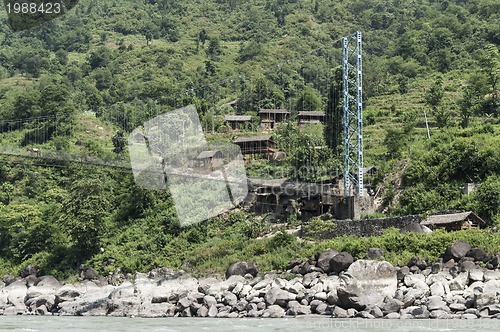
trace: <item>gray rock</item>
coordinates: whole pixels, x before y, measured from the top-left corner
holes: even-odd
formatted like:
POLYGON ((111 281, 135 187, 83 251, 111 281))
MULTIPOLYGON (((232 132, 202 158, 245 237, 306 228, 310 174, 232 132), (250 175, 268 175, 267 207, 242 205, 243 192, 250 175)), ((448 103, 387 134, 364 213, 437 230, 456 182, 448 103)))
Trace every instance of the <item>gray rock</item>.
POLYGON ((395 313, 399 312, 400 310, 403 306, 403 302, 388 296, 388 297, 385 298, 383 303, 380 308, 384 314, 395 313))
POLYGON ((263 311, 262 316, 264 318, 268 318, 266 317, 273 318, 281 318, 285 316, 285 312, 283 308, 278 305, 270 305, 268 308, 263 311))
POLYGON ((357 312, 359 313, 355 316, 358 317, 368 319, 374 319, 375 317, 373 315, 366 311, 360 311, 362 312, 357 312))
POLYGON ((297 258, 289 262, 286 266, 286 271, 291 270, 295 267, 303 263, 303 261, 301 259, 297 258))
POLYGON ((314 295, 314 298, 321 301, 326 301, 328 297, 327 294, 328 293, 323 292, 319 292, 314 295))
POLYGON ((469 280, 473 282, 478 281, 484 281, 484 272, 480 269, 474 269, 469 271, 469 280))
POLYGON ((431 273, 436 274, 440 272, 442 268, 442 267, 441 263, 435 262, 437 263, 433 263, 431 267, 431 273))
POLYGON ((465 257, 467 254, 471 249, 470 245, 466 242, 462 240, 461 240, 454 243, 447 248, 443 256, 443 260, 446 261, 452 259, 458 262, 461 258, 465 257))
POLYGON ((424 276, 420 274, 409 274, 404 277, 404 284, 408 287, 421 288, 422 283, 423 284, 427 284, 425 282, 425 276, 424 276))
POLYGON ((433 283, 430 287, 430 294, 433 296, 437 296, 441 297, 445 296, 445 288, 443 284, 439 282, 435 282, 437 283, 433 283))
MULTIPOLYGON (((418 267, 419 270, 423 270, 427 268, 427 263, 426 261, 414 256, 414 257, 411 258, 407 265, 410 269, 411 272, 413 270, 411 269, 415 266, 418 267)), ((416 270, 414 271, 419 271, 417 270, 416 270)))
POLYGON ((227 292, 223 294, 224 301, 223 302, 224 304, 232 307, 236 305, 238 301, 237 296, 234 294, 230 292, 227 292))
POLYGON ((402 268, 397 269, 397 278, 399 281, 403 281, 406 275, 408 275, 410 272, 409 267, 405 266, 401 267, 402 268))
POLYGON ((336 318, 349 318, 349 314, 348 314, 347 310, 344 309, 338 306, 336 306, 333 311, 332 314, 333 317, 336 318))
POLYGON ((427 309, 430 311, 436 310, 440 310, 444 311, 449 312, 449 308, 447 306, 446 302, 442 300, 441 296, 429 296, 427 300, 427 309))
POLYGON ((216 306, 215 305, 211 305, 209 308, 208 313, 208 317, 216 317, 218 313, 218 310, 216 306))
POLYGON ((345 252, 342 252, 337 255, 331 258, 330 262, 329 271, 339 273, 347 269, 353 262, 353 258, 349 253, 345 252))
POLYGON ((464 314, 460 317, 462 317, 462 319, 476 319, 478 318, 476 314, 464 314))
MULTIPOLYGON (((152 318, 173 317, 175 314, 176 306, 170 303, 160 303, 158 304, 143 304, 139 306, 136 313, 137 317, 144 318, 152 318)), ((130 317, 132 315, 127 315, 130 317)))
POLYGON ((205 305, 208 309, 209 308, 213 305, 215 306, 217 303, 216 298, 210 295, 206 295, 205 297, 204 295, 203 301, 204 307, 205 305))
POLYGON ((318 305, 323 304, 323 302, 319 300, 314 300, 310 302, 310 306, 312 311, 316 311, 317 306, 320 306, 318 305))
POLYGON ((483 270, 484 277, 484 281, 486 282, 490 280, 500 280, 500 271, 483 270))
POLYGON ((467 272, 471 270, 474 270, 478 268, 476 264, 472 261, 464 261, 460 262, 460 271, 463 272, 467 272))
POLYGON ((327 294, 327 298, 326 300, 328 304, 333 305, 337 305, 339 303, 339 299, 337 291, 335 290, 336 291, 332 291, 327 294))
POLYGON ((318 272, 312 272, 304 275, 302 282, 303 286, 305 287, 309 287, 313 286, 318 282, 317 278, 322 274, 318 272))
POLYGON ((96 270, 93 268, 84 264, 81 264, 79 268, 80 272, 80 278, 83 280, 94 280, 98 278, 98 274, 96 270))
POLYGON ((76 298, 81 295, 80 291, 77 290, 75 286, 71 284, 67 284, 58 289, 58 290, 56 294, 56 301, 57 303, 74 300, 76 298))
POLYGON ((288 311, 287 309, 286 315, 293 316, 303 315, 307 315, 311 314, 311 309, 309 306, 301 305, 296 301, 293 301, 293 305, 289 306, 288 311))
POLYGON ((449 308, 453 311, 464 311, 468 308, 462 303, 453 303, 449 305, 449 308))
POLYGON ((339 254, 339 252, 335 250, 329 249, 327 251, 319 253, 317 258, 316 267, 321 268, 325 273, 329 273, 330 271, 330 260, 335 256, 339 254))
POLYGON ((328 306, 324 303, 320 303, 320 304, 316 306, 315 310, 314 310, 316 314, 322 315, 327 314, 328 310, 328 306))
POLYGON ((231 264, 226 271, 225 275, 227 280, 230 276, 237 275, 239 275, 244 277, 246 274, 250 274, 254 277, 256 277, 258 273, 258 269, 254 263, 244 262, 237 262, 232 264, 231 264))
POLYGON ((276 287, 272 287, 265 295, 265 300, 268 305, 272 305, 276 304, 282 306, 282 307, 286 307, 288 302, 296 299, 296 295, 276 287))
POLYGON ((459 274, 454 278, 449 283, 450 290, 464 290, 465 288, 468 284, 469 279, 468 276, 469 276, 467 272, 463 272, 459 274))
POLYGON ((429 317, 431 318, 440 319, 448 319, 452 317, 449 313, 443 310, 434 310, 433 312, 432 310, 429 317))
POLYGON ((197 311, 196 316, 199 317, 206 317, 208 316, 208 312, 209 312, 208 308, 204 306, 201 306, 197 311))
POLYGON ((476 294, 475 299, 475 303, 477 308, 479 308, 490 304, 494 304, 494 303, 497 298, 497 294, 499 294, 500 292, 500 281, 498 280, 491 280, 487 282, 484 285, 483 291, 476 294))
POLYGON ((385 251, 383 249, 377 248, 369 248, 365 257, 365 259, 374 260, 379 260, 384 258, 385 251))
POLYGON ((384 316, 383 312, 382 311, 379 307, 375 306, 373 307, 367 308, 367 311, 376 318, 380 318, 384 316))
POLYGON ((37 266, 29 265, 23 268, 19 271, 19 276, 20 274, 21 278, 25 278, 31 275, 32 275, 36 276, 38 272, 38 268, 37 266))
POLYGON ((352 308, 362 310, 367 306, 382 306, 384 299, 388 296, 393 297, 397 289, 397 283, 396 270, 389 262, 381 261, 356 260, 341 277, 341 284, 337 291, 340 304, 345 308, 352 308))
POLYGON ((391 312, 393 313, 389 313, 383 318, 390 319, 398 319, 400 318, 400 314, 397 312, 391 312))
POLYGON ((484 262, 484 263, 488 262, 491 258, 491 256, 484 250, 480 248, 472 248, 467 252, 466 256, 469 257, 473 258, 474 261, 479 262, 484 262))

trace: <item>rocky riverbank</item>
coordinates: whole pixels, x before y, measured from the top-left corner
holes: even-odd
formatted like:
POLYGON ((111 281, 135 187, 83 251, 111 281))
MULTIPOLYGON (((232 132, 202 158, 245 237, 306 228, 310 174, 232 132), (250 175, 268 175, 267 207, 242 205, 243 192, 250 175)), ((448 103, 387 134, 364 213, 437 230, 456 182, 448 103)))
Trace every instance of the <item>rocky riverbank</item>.
POLYGON ((0 313, 4 315, 34 314, 39 315, 71 315, 149 317, 195 316, 200 317, 278 317, 304 315, 325 315, 337 318, 347 318, 352 317, 402 319, 417 318, 437 318, 442 319, 457 318, 470 319, 486 317, 500 318, 500 256, 490 256, 480 249, 470 247, 467 243, 459 241, 448 248, 440 261, 429 266, 423 261, 412 259, 407 266, 397 268, 382 260, 383 251, 371 248, 365 259, 354 260, 349 253, 330 250, 317 254, 314 260, 289 262, 287 274, 268 273, 259 275, 254 264, 241 263, 233 264, 227 271, 225 280, 214 278, 194 278, 184 273, 165 269, 154 270, 148 274, 138 273, 130 280, 113 285, 103 280, 83 280, 76 283, 63 285, 53 277, 30 274, 23 277, 6 277, 0 287, 0 313))

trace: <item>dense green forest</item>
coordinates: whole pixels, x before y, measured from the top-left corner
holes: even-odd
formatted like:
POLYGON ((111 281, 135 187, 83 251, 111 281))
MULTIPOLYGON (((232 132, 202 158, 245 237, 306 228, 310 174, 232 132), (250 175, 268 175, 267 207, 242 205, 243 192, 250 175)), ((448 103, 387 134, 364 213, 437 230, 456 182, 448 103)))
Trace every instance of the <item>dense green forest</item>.
MULTIPOLYGON (((156 115, 194 103, 210 140, 230 141, 233 135, 221 116, 235 111, 227 104, 237 98, 237 113, 255 115, 258 108, 286 108, 294 114, 303 110, 336 110, 339 106, 341 38, 356 31, 363 31, 365 164, 377 166, 380 171, 374 183, 382 188, 384 212, 391 215, 422 214, 451 209, 473 209, 491 225, 500 223, 500 3, 495 0, 341 0, 193 0, 175 1, 83 0, 66 15, 26 31, 13 32, 4 13, 0 17, 0 146, 35 147, 48 151, 127 161, 127 152, 119 143, 120 137, 156 115), (467 182, 479 183, 478 191, 467 197, 459 189, 467 182), (429 118, 430 139, 425 128, 424 110, 429 118)), ((164 266, 219 273, 227 263, 239 259, 258 260, 264 268, 283 269, 287 261, 298 254, 307 257, 326 243, 302 245, 284 233, 272 239, 255 240, 271 227, 265 219, 239 210, 188 228, 180 228, 169 192, 138 188, 129 170, 56 160, 0 156, 0 273, 14 272, 28 264, 38 265, 42 272, 69 277, 80 263, 90 264, 104 274, 119 268, 127 272, 164 266)), ((275 139, 288 156, 283 162, 261 161, 250 164, 247 171, 250 176, 286 175, 311 182, 328 176, 341 164, 338 149, 318 125, 299 130, 292 122, 276 130, 275 139), (293 172, 307 161, 325 170, 314 174, 293 172), (331 147, 326 153, 313 147, 327 144, 331 147)), ((393 233, 386 236, 387 243, 399 241, 393 233)), ((248 128, 249 134, 258 131, 258 123, 248 128)), ((340 248, 356 245, 339 242, 340 248)))

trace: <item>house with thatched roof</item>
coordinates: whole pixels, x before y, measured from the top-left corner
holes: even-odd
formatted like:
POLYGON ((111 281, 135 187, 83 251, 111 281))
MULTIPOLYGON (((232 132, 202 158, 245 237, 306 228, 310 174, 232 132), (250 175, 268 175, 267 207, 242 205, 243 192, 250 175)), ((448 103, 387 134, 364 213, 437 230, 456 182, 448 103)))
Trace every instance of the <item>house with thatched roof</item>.
POLYGON ((422 221, 421 224, 432 228, 442 228, 448 231, 453 231, 467 229, 477 229, 485 227, 486 225, 485 221, 478 216, 474 212, 468 211, 467 212, 446 214, 434 215, 429 216, 426 220, 422 221))
POLYGON ((224 156, 222 152, 219 150, 211 150, 209 151, 202 151, 195 159, 197 168, 198 167, 202 167, 212 169, 212 168, 216 168, 222 165, 223 165, 223 160, 224 156))
POLYGON ((326 114, 325 112, 311 111, 300 111, 297 118, 299 126, 300 125, 319 123, 323 123, 325 122, 326 114))
POLYGON ((224 119, 231 127, 234 130, 243 128, 245 124, 249 124, 252 120, 252 116, 240 115, 225 115, 224 119))
POLYGON ((241 137, 233 141, 233 142, 239 146, 243 155, 261 155, 268 156, 270 151, 275 148, 276 144, 271 138, 271 135, 265 135, 263 136, 241 137))
POLYGON ((259 108, 259 114, 261 125, 261 126, 265 128, 272 129, 275 127, 276 123, 279 123, 284 122, 288 120, 290 116, 290 112, 288 110, 284 109, 265 109, 261 108, 260 110, 259 108))

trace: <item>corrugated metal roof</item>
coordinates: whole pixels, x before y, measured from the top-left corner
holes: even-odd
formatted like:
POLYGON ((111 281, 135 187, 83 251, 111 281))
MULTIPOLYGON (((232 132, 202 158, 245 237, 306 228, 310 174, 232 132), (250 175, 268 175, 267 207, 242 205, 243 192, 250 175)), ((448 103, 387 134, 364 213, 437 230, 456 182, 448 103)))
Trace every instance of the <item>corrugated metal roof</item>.
POLYGON ((261 141, 265 141, 270 140, 272 135, 267 135, 263 136, 259 136, 243 137, 238 138, 235 140, 234 141, 235 143, 248 142, 261 141))
POLYGON ((302 111, 297 114, 300 116, 313 116, 322 117, 326 115, 325 112, 311 111, 302 111))
POLYGON ((286 109, 265 109, 261 108, 260 110, 259 108, 259 113, 277 113, 286 114, 290 114, 290 112, 286 109))
POLYGON ((228 115, 224 117, 225 122, 226 121, 250 121, 252 120, 252 116, 240 115, 228 115))
POLYGON ((215 156, 221 158, 223 158, 223 155, 221 151, 219 150, 213 150, 209 151, 203 151, 195 158, 198 159, 204 159, 211 158, 215 156))
POLYGON ((422 225, 431 225, 448 224, 463 221, 469 218, 474 220, 478 223, 484 224, 485 222, 473 212, 470 211, 466 212, 449 214, 437 215, 433 215, 429 216, 426 220, 421 222, 422 225))

